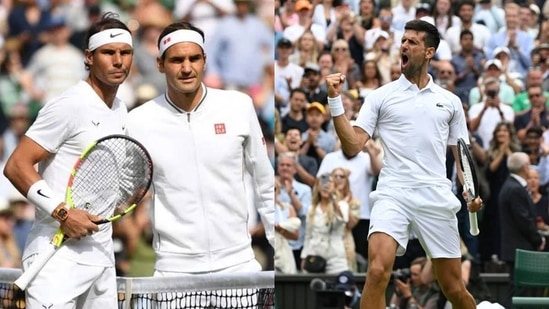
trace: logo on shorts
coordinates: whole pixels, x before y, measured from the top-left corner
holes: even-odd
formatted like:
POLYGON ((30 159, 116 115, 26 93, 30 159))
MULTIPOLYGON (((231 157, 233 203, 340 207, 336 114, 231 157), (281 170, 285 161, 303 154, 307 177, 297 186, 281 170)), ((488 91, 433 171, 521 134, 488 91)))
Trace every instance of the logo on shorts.
POLYGON ((110 38, 114 38, 118 36, 124 34, 122 33, 115 34, 111 33, 110 36, 110 38))
POLYGON ((214 124, 215 132, 217 134, 225 134, 226 132, 225 124, 223 123, 217 123, 219 124, 214 124))

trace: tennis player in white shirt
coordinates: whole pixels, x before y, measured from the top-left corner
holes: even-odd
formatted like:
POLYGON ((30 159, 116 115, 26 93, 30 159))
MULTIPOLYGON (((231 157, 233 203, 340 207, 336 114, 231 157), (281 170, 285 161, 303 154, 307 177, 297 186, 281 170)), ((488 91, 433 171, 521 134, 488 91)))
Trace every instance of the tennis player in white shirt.
POLYGON ((100 219, 83 210, 68 209, 64 202, 65 191, 71 170, 80 154, 95 140, 110 134, 123 134, 127 115, 126 105, 115 97, 118 89, 129 74, 133 58, 132 37, 128 27, 112 14, 107 13, 96 23, 91 26, 87 35, 87 47, 85 51, 85 63, 89 76, 47 103, 40 111, 36 120, 26 133, 6 164, 4 173, 14 186, 37 207, 36 218, 29 234, 23 256, 23 270, 31 265, 36 256, 48 246, 53 235, 59 227, 69 238, 26 289, 26 308, 32 309, 37 308, 117 308, 117 294, 111 224, 105 224, 98 227, 93 221, 100 219), (38 163, 38 173, 33 167, 38 163))
MULTIPOLYGON (((327 76, 328 100, 336 131, 340 138, 343 151, 352 156, 362 150, 363 146, 376 131, 380 137, 385 156, 376 191, 370 195, 373 204, 369 234, 369 257, 367 278, 361 300, 361 308, 385 309, 385 292, 396 255, 404 254, 410 232, 414 232, 418 237, 428 256, 432 259, 435 272, 442 290, 455 308, 476 308, 474 300, 461 279, 461 259, 456 213, 460 207, 460 203, 451 190, 451 184, 446 177, 445 162, 447 145, 449 145, 457 161, 457 138, 468 136, 464 113, 460 100, 453 94, 436 85, 427 71, 430 60, 434 57, 440 38, 437 28, 426 21, 414 20, 406 24, 401 46, 401 64, 402 74, 400 78, 374 91, 367 98, 353 127, 345 116, 340 94, 345 77, 339 73, 327 76)), ((479 198, 468 205, 470 211, 478 211, 482 205, 479 198)), ((408 297, 406 306, 416 302, 412 297, 408 297)))
POLYGON ((256 197, 255 202, 265 228, 268 240, 272 243, 274 235, 274 172, 268 157, 264 138, 250 97, 240 92, 208 88, 202 83, 206 62, 204 51, 204 37, 202 31, 188 23, 183 22, 172 24, 165 28, 159 38, 159 48, 158 69, 166 76, 167 92, 129 112, 128 134, 142 142, 150 152, 155 168, 153 181, 155 190, 153 212, 154 244, 156 255, 155 274, 159 276, 186 273, 234 272, 249 272, 262 270, 260 264, 255 260, 247 225, 249 218, 247 203, 247 190, 253 190, 256 197), (253 188, 246 187, 244 181, 245 172, 253 177, 253 188))

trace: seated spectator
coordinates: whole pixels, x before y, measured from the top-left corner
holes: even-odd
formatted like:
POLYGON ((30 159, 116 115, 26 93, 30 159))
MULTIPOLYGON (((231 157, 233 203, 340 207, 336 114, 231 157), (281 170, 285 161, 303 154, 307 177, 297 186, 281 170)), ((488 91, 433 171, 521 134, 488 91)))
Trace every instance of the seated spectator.
POLYGON ((302 133, 302 138, 304 142, 301 149, 301 154, 306 154, 316 159, 319 165, 324 157, 329 153, 335 151, 336 139, 332 134, 328 133, 322 129, 322 125, 326 119, 326 108, 320 102, 313 102, 307 107, 306 114, 306 121, 309 126, 308 130, 302 133))
POLYGON ((546 106, 547 98, 544 94, 541 85, 528 87, 527 92, 531 107, 529 109, 515 117, 514 124, 519 139, 521 143, 525 142, 526 133, 528 129, 535 127, 541 128, 544 131, 549 128, 549 115, 546 106))
POLYGON ((286 132, 283 143, 279 142, 275 144, 276 153, 292 152, 299 156, 296 162, 296 172, 295 179, 312 187, 314 184, 316 178, 316 174, 318 170, 318 162, 313 158, 304 154, 300 153, 300 150, 302 143, 301 133, 298 128, 289 128, 286 132))
MULTIPOLYGON (((526 111, 531 107, 531 103, 528 94, 528 90, 530 87, 539 86, 543 89, 542 85, 543 79, 543 71, 539 67, 535 67, 530 69, 527 74, 525 80, 525 90, 521 92, 516 95, 512 105, 513 109, 517 115, 522 113, 526 111)), ((549 107, 549 91, 544 90, 543 93, 546 99, 545 105, 549 107)))
POLYGON ((492 59, 485 62, 484 67, 484 73, 481 78, 478 79, 478 83, 477 87, 472 88, 469 93, 469 105, 472 106, 482 101, 483 101, 485 80, 492 78, 494 78, 500 81, 498 96, 503 103, 507 105, 512 105, 514 100, 515 94, 514 89, 510 85, 506 83, 505 79, 502 74, 503 74, 503 66, 500 60, 496 59, 492 59))

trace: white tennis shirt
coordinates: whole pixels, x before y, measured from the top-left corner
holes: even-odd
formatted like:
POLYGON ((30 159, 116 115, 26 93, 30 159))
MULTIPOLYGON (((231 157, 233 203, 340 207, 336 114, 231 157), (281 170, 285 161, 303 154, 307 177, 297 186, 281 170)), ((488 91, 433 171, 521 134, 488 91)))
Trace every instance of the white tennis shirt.
POLYGON ((354 125, 360 127, 372 137, 377 130, 385 154, 377 188, 390 187, 422 187, 447 184, 450 188, 451 184, 446 175, 446 153, 447 145, 457 145, 457 139, 461 137, 468 141, 468 133, 462 104, 457 96, 435 84, 431 76, 429 82, 425 88, 421 90, 402 75, 399 79, 377 89, 367 96, 354 125))
POLYGON ((150 152, 154 167, 153 177, 154 197, 152 212, 154 235, 153 244, 157 258, 155 270, 190 273, 215 271, 247 262, 254 258, 247 222, 255 213, 248 214, 248 190, 252 190, 255 197, 255 206, 260 214, 269 240, 274 246, 274 170, 269 160, 263 135, 250 97, 240 92, 205 88, 206 94, 201 104, 192 113, 182 112, 168 102, 164 94, 131 111, 128 122, 128 134, 142 143, 150 152), (247 171, 252 177, 253 188, 247 187, 243 177, 247 171))
MULTIPOLYGON (((111 109, 107 106, 86 81, 80 81, 56 98, 48 102, 40 111, 36 120, 25 134, 53 155, 39 163, 39 173, 57 196, 64 197, 71 169, 84 149, 97 139, 112 134, 124 134, 127 114, 127 108, 122 102, 116 99, 111 109)), ((57 254, 64 254, 71 259, 83 264, 107 266, 113 265, 114 259, 112 248, 112 229, 111 224, 100 225, 100 231, 78 241, 74 240, 67 241, 57 254)), ((51 245, 49 241, 59 226, 58 222, 51 218, 51 214, 37 207, 36 218, 29 235, 23 259, 51 245)))

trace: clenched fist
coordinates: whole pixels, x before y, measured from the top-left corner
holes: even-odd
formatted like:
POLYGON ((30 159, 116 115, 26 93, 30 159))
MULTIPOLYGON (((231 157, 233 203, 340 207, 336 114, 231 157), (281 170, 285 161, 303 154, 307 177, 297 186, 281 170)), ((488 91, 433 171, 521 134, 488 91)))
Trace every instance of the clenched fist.
POLYGON ((340 73, 335 73, 326 76, 326 82, 328 93, 328 97, 333 98, 339 96, 343 87, 345 80, 345 75, 344 75, 340 73))

